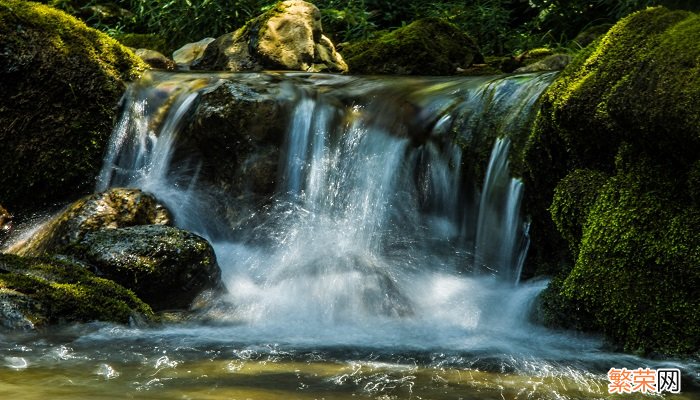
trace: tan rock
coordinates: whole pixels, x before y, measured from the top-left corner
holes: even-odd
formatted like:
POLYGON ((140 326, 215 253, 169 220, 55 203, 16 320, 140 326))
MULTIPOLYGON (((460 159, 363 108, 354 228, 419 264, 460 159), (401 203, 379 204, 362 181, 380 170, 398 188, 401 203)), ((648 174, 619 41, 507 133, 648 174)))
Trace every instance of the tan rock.
POLYGON ((315 5, 301 0, 290 0, 278 4, 274 8, 252 20, 241 29, 218 38, 208 46, 200 63, 191 67, 198 69, 241 71, 248 70, 274 69, 310 71, 347 72, 347 66, 331 41, 323 35, 320 12, 315 5))
POLYGON ((207 46, 215 40, 214 38, 205 38, 197 42, 186 44, 173 52, 173 59, 178 69, 185 70, 189 70, 192 64, 196 64, 203 56, 207 46))
POLYGON ((40 256, 46 253, 59 251, 64 247, 81 239, 86 233, 102 229, 113 229, 139 225, 170 225, 172 220, 169 211, 152 196, 137 189, 114 188, 102 193, 93 194, 75 202, 33 234, 30 238, 12 245, 6 252, 24 256, 40 256))

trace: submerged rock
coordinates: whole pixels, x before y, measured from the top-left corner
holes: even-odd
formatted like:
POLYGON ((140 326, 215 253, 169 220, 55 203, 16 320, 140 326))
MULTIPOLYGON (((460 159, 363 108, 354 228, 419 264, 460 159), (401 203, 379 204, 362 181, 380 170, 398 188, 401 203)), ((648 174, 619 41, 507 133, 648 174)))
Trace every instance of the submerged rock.
POLYGON ((418 75, 449 75, 456 74, 459 69, 463 70, 474 64, 480 64, 484 62, 477 45, 473 40, 453 25, 445 21, 433 17, 416 21, 406 26, 390 32, 376 39, 371 39, 343 46, 343 53, 351 72, 357 74, 395 74, 418 75))
POLYGON ((60 252, 62 248, 83 238, 86 233, 104 228, 113 229, 136 225, 147 225, 151 224, 170 225, 172 219, 168 210, 151 195, 135 189, 114 188, 102 193, 94 194, 77 201, 67 208, 58 216, 25 241, 14 245, 7 250, 12 253, 27 256, 39 256, 49 253, 60 252))
POLYGON ((700 283, 700 238, 696 232, 700 222, 700 206, 694 193, 694 173, 700 160, 700 44, 700 16, 689 12, 652 8, 627 16, 590 46, 564 71, 541 98, 542 105, 525 153, 527 168, 528 206, 533 215, 531 236, 545 238, 549 245, 534 241, 532 259, 573 266, 563 270, 545 297, 544 307, 552 325, 565 326, 577 318, 576 325, 603 332, 613 342, 630 352, 665 354, 696 354, 700 349, 700 298, 697 294, 700 283), (557 227, 568 244, 555 248, 557 227), (567 258, 557 259, 562 247, 570 249, 567 258), (552 216, 546 211, 551 203, 552 216))
POLYGON ((271 69, 296 70, 314 72, 347 72, 347 66, 329 39, 323 35, 320 12, 316 6, 308 2, 297 0, 288 0, 277 4, 267 12, 248 22, 245 26, 234 32, 221 36, 207 46, 203 58, 191 68, 214 70, 245 71, 271 69))
POLYGON ((126 323, 133 317, 150 319, 153 315, 151 308, 136 297, 133 292, 109 280, 96 277, 84 266, 68 260, 47 257, 35 258, 26 258, 8 254, 0 254, 0 326, 11 329, 33 329, 49 324, 68 322, 108 321, 126 323))
POLYGON ((155 310, 188 308, 197 295, 208 289, 221 289, 220 272, 213 249, 206 240, 196 235, 173 227, 151 225, 114 229, 105 229, 87 233, 80 241, 69 249, 70 253, 95 267, 97 275, 114 281, 132 290, 155 310))
POLYGON ((125 83, 138 77, 147 66, 130 51, 109 36, 90 28, 74 17, 39 3, 15 0, 0 0, 0 123, 0 197, 4 205, 18 212, 41 205, 54 204, 90 190, 94 184, 94 178, 99 170, 116 113, 116 107, 125 89, 125 83))

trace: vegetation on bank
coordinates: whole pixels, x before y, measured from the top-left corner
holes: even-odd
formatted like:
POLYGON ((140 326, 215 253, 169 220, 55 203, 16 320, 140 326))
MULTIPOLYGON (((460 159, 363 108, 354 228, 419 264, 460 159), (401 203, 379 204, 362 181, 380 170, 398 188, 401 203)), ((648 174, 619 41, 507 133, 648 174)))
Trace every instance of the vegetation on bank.
MULTIPOLYGON (((455 25, 478 42, 484 55, 508 55, 543 46, 555 47, 568 44, 581 31, 593 25, 611 24, 629 13, 649 6, 662 5, 673 8, 700 9, 694 0, 527 0, 426 0, 406 1, 382 0, 311 0, 322 12, 324 31, 336 43, 370 38, 386 30, 399 28, 419 19, 430 17, 441 18, 455 25)), ((80 17, 90 24, 114 35, 127 33, 156 34, 166 39, 171 50, 206 37, 217 37, 241 27, 250 19, 274 6, 277 0, 209 0, 195 4, 187 0, 43 0, 80 17)))
POLYGON ((530 209, 543 213, 534 217, 532 235, 549 239, 560 234, 568 243, 569 253, 557 261, 541 249, 537 257, 566 265, 543 298, 547 323, 558 326, 576 326, 603 332, 626 351, 667 354, 692 354, 700 351, 700 300, 697 290, 700 285, 700 240, 696 232, 700 223, 700 205, 697 193, 697 167, 700 162, 700 44, 700 14, 655 7, 624 18, 603 37, 586 49, 543 95, 541 108, 525 153, 529 174, 530 209), (551 219, 545 215, 546 204, 550 204, 551 219))

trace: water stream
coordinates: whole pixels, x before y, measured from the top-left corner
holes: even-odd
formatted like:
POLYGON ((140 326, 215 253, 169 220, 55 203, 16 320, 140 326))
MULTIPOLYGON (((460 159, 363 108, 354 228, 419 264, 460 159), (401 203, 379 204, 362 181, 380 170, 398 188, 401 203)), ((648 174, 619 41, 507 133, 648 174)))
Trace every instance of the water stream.
MULTIPOLYGON (((600 339, 548 330, 532 322, 533 301, 548 282, 541 280, 519 282, 529 243, 528 224, 520 209, 524 185, 510 174, 509 156, 527 132, 537 97, 552 81, 554 74, 467 78, 365 78, 294 73, 236 74, 150 74, 125 94, 122 117, 115 128, 96 190, 117 186, 139 187, 154 194, 173 211, 177 225, 208 238, 213 243, 228 293, 194 321, 155 327, 92 324, 68 327, 48 333, 1 336, 0 397, 40 398, 42 390, 29 390, 30 382, 41 382, 55 397, 82 398, 132 397, 139 398, 459 398, 508 399, 535 398, 570 399, 607 397, 606 371, 612 367, 677 367, 683 370, 686 385, 697 388, 698 366, 689 362, 653 361, 603 351, 600 339), (191 126, 201 126, 203 119, 231 108, 241 108, 237 126, 253 131, 270 123, 263 112, 269 103, 286 122, 282 131, 240 135, 232 130, 230 143, 199 141, 191 126), (264 151, 272 150, 274 184, 267 192, 257 189, 264 151), (233 180, 218 168, 235 160, 245 170, 233 180), (252 149, 241 158, 236 149, 248 146, 252 149), (212 160, 207 154, 224 154, 225 158, 212 160)), ((672 398, 694 398, 692 392, 672 398)))

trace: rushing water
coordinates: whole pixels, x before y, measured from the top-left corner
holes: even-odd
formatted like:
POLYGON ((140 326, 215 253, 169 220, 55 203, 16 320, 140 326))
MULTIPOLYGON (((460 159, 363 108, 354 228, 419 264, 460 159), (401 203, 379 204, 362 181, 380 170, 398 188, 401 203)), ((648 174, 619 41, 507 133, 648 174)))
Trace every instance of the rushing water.
MULTIPOLYGON (((123 115, 115 128, 97 190, 115 186, 138 187, 153 193, 173 210, 177 225, 205 236, 213 243, 229 294, 216 300, 195 320, 157 327, 122 327, 100 324, 73 326, 47 333, 1 336, 0 351, 6 368, 0 371, 0 396, 10 398, 58 398, 385 398, 599 398, 608 396, 605 372, 612 367, 680 367, 687 387, 697 389, 698 366, 691 363, 657 362, 602 351, 599 339, 546 330, 531 321, 534 300, 547 281, 518 282, 529 243, 527 222, 519 212, 524 184, 510 175, 509 157, 513 144, 522 143, 535 101, 553 78, 553 74, 478 78, 367 78, 298 74, 151 74, 126 94, 123 115), (206 96, 223 89, 255 109, 260 98, 279 104, 288 123, 279 147, 275 190, 253 203, 248 216, 232 222, 221 217, 211 201, 230 204, 225 190, 212 190, 207 161, 186 146, 187 127, 201 116, 206 96)), ((690 392, 676 398, 693 398, 690 392)))

